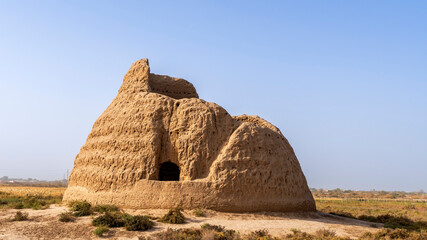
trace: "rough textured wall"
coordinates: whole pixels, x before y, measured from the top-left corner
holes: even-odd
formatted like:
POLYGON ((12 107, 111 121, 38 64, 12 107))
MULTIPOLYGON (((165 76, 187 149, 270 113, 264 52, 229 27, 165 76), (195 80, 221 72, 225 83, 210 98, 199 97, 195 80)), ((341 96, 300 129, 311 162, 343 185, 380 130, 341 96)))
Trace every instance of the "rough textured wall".
POLYGON ((169 96, 176 99, 187 98, 198 98, 198 94, 197 94, 196 90, 192 84, 185 80, 180 78, 175 78, 164 75, 150 74, 149 78, 150 92, 153 92, 169 96))
POLYGON ((86 143, 77 156, 63 200, 86 200, 95 204, 116 204, 124 207, 141 208, 168 208, 179 206, 186 208, 207 208, 224 211, 286 211, 315 210, 315 205, 299 163, 290 145, 278 128, 258 117, 245 115, 234 117, 230 116, 225 109, 215 104, 201 100, 192 84, 183 79, 151 74, 147 58, 134 63, 124 78, 123 83, 116 97, 102 115, 96 121, 86 143), (163 162, 174 162, 180 169, 179 181, 159 181, 159 169, 163 162))

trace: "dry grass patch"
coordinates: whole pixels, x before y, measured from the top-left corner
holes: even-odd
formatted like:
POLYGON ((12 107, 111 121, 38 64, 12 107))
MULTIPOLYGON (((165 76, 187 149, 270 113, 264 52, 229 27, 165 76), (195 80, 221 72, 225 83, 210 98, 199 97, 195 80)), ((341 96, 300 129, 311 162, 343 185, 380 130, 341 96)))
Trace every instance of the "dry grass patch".
POLYGON ((193 211, 193 215, 197 217, 205 217, 206 215, 205 210, 201 209, 196 209, 193 211))
POLYGON ((28 215, 29 215, 28 213, 24 213, 20 211, 18 211, 11 220, 12 221, 24 221, 28 220, 28 215))
POLYGON ((102 237, 104 233, 108 232, 109 230, 109 228, 105 226, 102 226, 98 227, 92 232, 96 235, 102 237))
POLYGON ((66 213, 61 213, 59 216, 59 221, 64 222, 74 222, 75 218, 73 216, 72 212, 64 212, 66 213))
POLYGON ((67 188, 61 187, 35 187, 13 186, 0 186, 0 192, 16 196, 26 197, 27 196, 43 196, 60 197, 62 200, 62 197, 66 189, 67 188))
POLYGON ((340 216, 378 223, 383 223, 385 227, 392 228, 403 228, 408 230, 423 231, 427 231, 427 204, 424 202, 414 201, 416 202, 400 201, 377 200, 367 199, 316 199, 317 209, 320 211, 340 216))
POLYGON ((182 212, 182 209, 180 208, 173 208, 175 209, 170 209, 169 212, 158 220, 160 222, 174 224, 181 224, 185 222, 185 218, 182 212))

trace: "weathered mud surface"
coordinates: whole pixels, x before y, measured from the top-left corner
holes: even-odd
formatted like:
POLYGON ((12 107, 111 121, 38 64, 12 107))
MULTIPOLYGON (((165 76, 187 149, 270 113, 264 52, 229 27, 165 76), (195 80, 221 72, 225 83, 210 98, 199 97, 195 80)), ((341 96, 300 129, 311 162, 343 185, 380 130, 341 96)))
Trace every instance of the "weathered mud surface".
POLYGON ((116 97, 95 123, 91 132, 76 158, 64 200, 86 200, 94 204, 114 204, 122 207, 139 208, 168 208, 180 206, 186 209, 199 207, 223 211, 235 212, 258 211, 315 211, 315 204, 294 151, 279 129, 260 117, 244 115, 233 117, 224 109, 216 104, 199 99, 196 90, 192 84, 183 79, 151 74, 147 58, 134 63, 124 78, 123 83, 116 97), (163 168, 166 161, 174 164, 179 172, 163 168), (173 178, 175 173, 177 181, 158 181, 162 178, 173 178))

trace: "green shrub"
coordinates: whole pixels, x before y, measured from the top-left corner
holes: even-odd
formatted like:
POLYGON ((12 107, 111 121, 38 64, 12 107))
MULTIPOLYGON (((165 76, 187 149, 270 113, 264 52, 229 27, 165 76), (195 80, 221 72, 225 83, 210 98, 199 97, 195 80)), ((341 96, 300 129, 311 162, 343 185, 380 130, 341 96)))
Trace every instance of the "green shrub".
MULTIPOLYGON (((193 228, 187 229, 172 229, 168 228, 167 230, 153 235, 154 238, 150 238, 148 239, 167 240, 200 240, 204 239, 221 240, 242 240, 238 234, 233 230, 226 230, 220 226, 207 224, 203 224, 204 228, 202 229, 197 229, 193 228), (220 229, 220 232, 213 230, 214 229, 220 229)), ((144 238, 139 238, 142 239, 144 238)))
POLYGON ((202 238, 202 231, 199 229, 192 229, 194 228, 188 229, 172 229, 168 228, 167 230, 159 233, 154 234, 154 239, 161 240, 201 240, 202 238))
MULTIPOLYGON (((200 226, 203 230, 207 230, 212 232, 215 240, 228 240, 235 239, 235 237, 236 231, 232 230, 226 230, 225 227, 218 225, 213 225, 206 223, 200 226)), ((205 232, 204 232, 205 234, 207 233, 205 232)))
POLYGON ((360 239, 367 240, 374 240, 393 239, 403 239, 418 240, 422 240, 427 239, 427 235, 425 232, 409 231, 405 229, 383 229, 379 231, 374 233, 367 232, 360 237, 360 239))
POLYGON ((23 221, 28 220, 28 213, 22 213, 21 211, 17 211, 19 212, 16 212, 15 216, 10 220, 14 221, 23 221))
POLYGON ((214 237, 215 240, 231 240, 236 239, 236 240, 239 238, 235 238, 234 233, 236 232, 233 230, 227 230, 223 232, 215 232, 214 237))
POLYGON ((97 206, 93 207, 93 211, 101 213, 110 212, 115 212, 119 211, 119 208, 117 206, 113 205, 95 205, 97 206))
POLYGON ((122 213, 120 217, 124 222, 125 220, 125 222, 130 220, 133 216, 129 214, 125 213, 122 213))
POLYGON ((351 218, 366 221, 378 223, 383 223, 385 228, 390 228, 394 229, 398 228, 402 228, 410 230, 417 230, 415 231, 427 230, 427 222, 423 221, 414 221, 404 216, 396 216, 389 214, 385 214, 376 216, 366 215, 361 215, 357 217, 353 216, 351 213, 340 211, 336 211, 334 212, 328 212, 331 214, 339 216, 351 218))
POLYGON ((92 220, 92 224, 95 226, 100 226, 113 227, 111 228, 118 227, 125 227, 129 231, 144 231, 149 229, 153 227, 154 223, 151 221, 149 216, 133 216, 129 214, 123 214, 116 212, 110 213, 112 212, 107 212, 102 215, 97 217, 92 220))
POLYGON ((23 209, 24 208, 24 204, 21 202, 16 203, 12 204, 14 209, 23 209))
POLYGON ((388 214, 384 214, 386 215, 380 215, 375 217, 373 216, 362 215, 357 218, 357 219, 365 221, 381 223, 383 223, 385 228, 390 228, 394 229, 399 228, 403 228, 409 230, 414 230, 418 231, 423 230, 427 230, 427 222, 421 221, 414 221, 406 217, 400 216, 395 216, 388 214))
POLYGON ((68 204, 68 207, 69 205, 71 211, 79 211, 85 209, 91 208, 91 204, 85 201, 73 201, 68 204))
POLYGON ((36 210, 45 209, 49 206, 48 202, 42 197, 38 196, 31 196, 27 197, 21 197, 6 199, 9 200, 9 205, 16 209, 20 209, 29 208, 36 210))
POLYGON ((193 214, 197 217, 205 217, 206 215, 204 210, 202 209, 195 209, 193 212, 193 214))
POLYGON ((122 215, 118 213, 114 213, 106 212, 105 214, 97 217, 93 219, 92 223, 94 226, 98 226, 117 227, 123 227, 125 224, 127 216, 131 216, 127 214, 122 215))
POLYGON ((45 200, 44 201, 43 197, 37 196, 31 196, 33 197, 29 197, 26 204, 27 204, 27 208, 31 208, 35 210, 45 209, 49 206, 45 200))
POLYGON ((182 213, 182 209, 180 208, 175 208, 170 210, 169 211, 169 212, 158 220, 160 222, 174 224, 181 224, 185 222, 185 218, 183 214, 182 213))
POLYGON ((277 238, 273 238, 268 232, 268 230, 264 229, 260 230, 257 230, 252 232, 248 235, 248 239, 251 240, 274 240, 277 238))
POLYGON ((316 236, 327 238, 329 237, 329 238, 337 236, 335 235, 337 234, 333 231, 328 229, 319 229, 321 230, 317 230, 315 233, 316 236))
MULTIPOLYGON (((291 229, 292 233, 293 234, 288 234, 285 239, 290 240, 350 240, 350 238, 336 236, 335 232, 332 231, 327 229, 323 229, 319 230, 313 235, 305 232, 301 232, 300 230, 296 229, 291 229)), ((278 239, 276 238, 271 238, 271 235, 270 237, 258 238, 259 239, 278 239)))
POLYGON ((153 227, 154 223, 150 220, 148 216, 133 216, 129 218, 126 218, 125 222, 125 226, 126 230, 131 231, 144 231, 149 229, 153 227))
POLYGON ((99 226, 101 227, 97 227, 94 231, 93 233, 98 236, 103 236, 103 234, 109 231, 108 227, 104 226, 99 226))
POLYGON ((78 217, 91 215, 92 213, 91 204, 85 201, 74 201, 69 204, 70 210, 74 212, 73 215, 74 216, 78 217))
POLYGON ((48 208, 50 204, 59 203, 62 201, 62 196, 58 196, 54 197, 49 195, 49 196, 32 195, 26 196, 15 195, 6 193, 5 193, 1 195, 0 196, 0 208, 7 208, 22 209, 31 208, 35 210, 44 209, 48 208))
POLYGON ((202 224, 201 227, 202 229, 213 230, 217 232, 221 232, 224 231, 225 227, 218 225, 212 225, 208 223, 204 223, 206 224, 202 224))
POLYGON ((72 212, 64 212, 66 213, 61 213, 59 216, 59 221, 64 222, 73 222, 74 220, 74 216, 73 218, 72 212))

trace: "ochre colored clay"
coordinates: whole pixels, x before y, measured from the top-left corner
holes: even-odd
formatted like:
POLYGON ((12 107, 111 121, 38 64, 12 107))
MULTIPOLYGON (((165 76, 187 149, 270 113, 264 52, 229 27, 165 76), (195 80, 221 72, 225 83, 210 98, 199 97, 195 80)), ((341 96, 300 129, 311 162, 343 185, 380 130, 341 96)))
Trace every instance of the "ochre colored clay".
POLYGON ((138 208, 170 208, 179 206, 186 209, 201 208, 233 212, 270 211, 308 211, 315 210, 315 204, 298 161, 292 148, 279 129, 258 116, 230 116, 226 110, 216 104, 199 99, 195 88, 186 80, 167 76, 151 74, 147 58, 134 63, 126 75, 117 96, 97 120, 84 145, 77 156, 64 197, 64 201, 85 200, 93 204, 114 204, 121 207, 138 208), (174 163, 179 168, 178 181, 160 181, 161 168, 164 162, 174 163))

